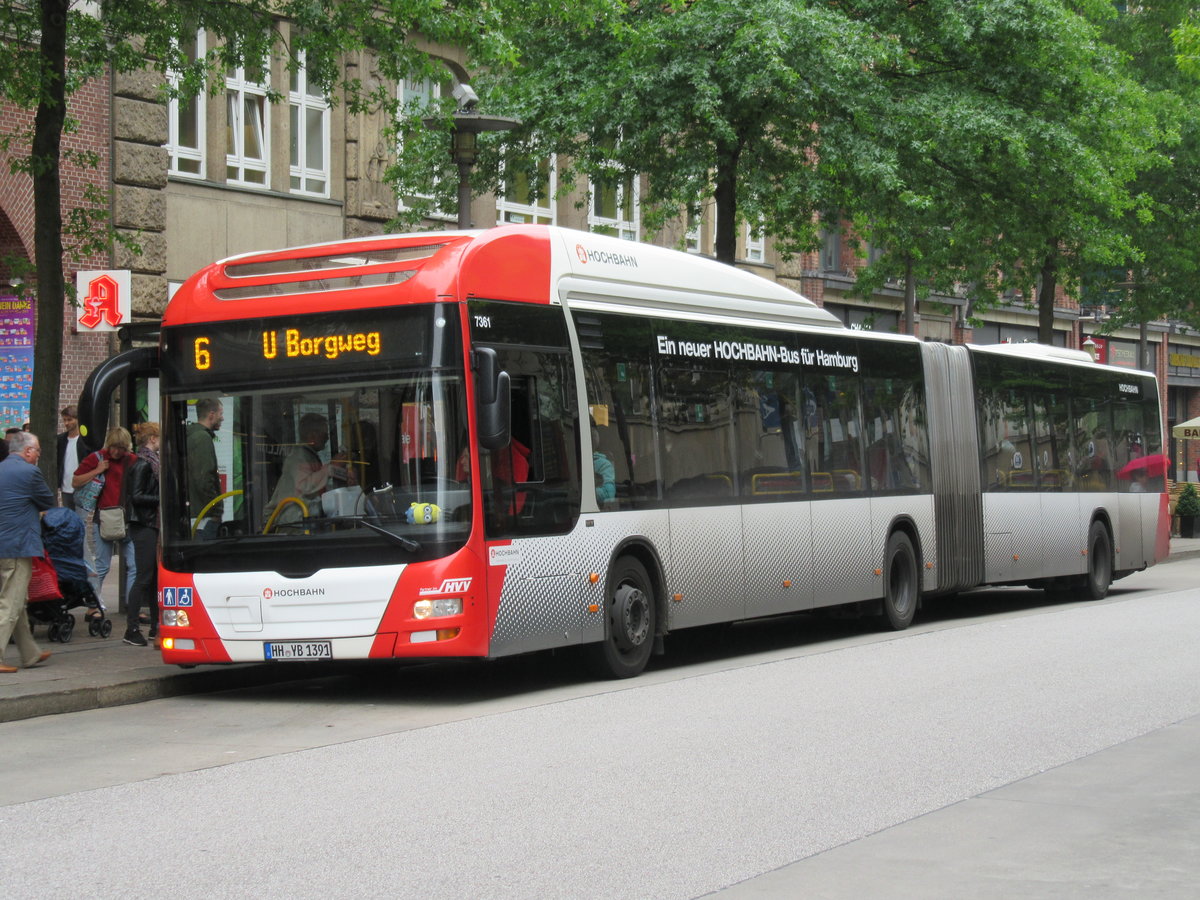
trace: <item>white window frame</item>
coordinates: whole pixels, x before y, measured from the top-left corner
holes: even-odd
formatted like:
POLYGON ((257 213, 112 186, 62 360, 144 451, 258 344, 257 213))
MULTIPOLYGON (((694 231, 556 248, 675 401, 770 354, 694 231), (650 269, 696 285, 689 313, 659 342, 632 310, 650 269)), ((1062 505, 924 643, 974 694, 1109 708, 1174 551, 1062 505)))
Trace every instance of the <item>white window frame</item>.
MULTIPOLYGON (((206 95, 202 92, 191 98, 190 114, 195 117, 196 147, 183 145, 180 140, 181 118, 185 113, 185 101, 173 96, 168 103, 168 129, 169 175, 202 180, 206 177, 206 95), (180 166, 187 162, 195 163, 197 171, 188 171, 180 166)), ((195 58, 201 58, 206 52, 206 31, 200 28, 195 35, 195 58)), ((180 82, 179 75, 170 74, 171 87, 178 89, 180 82)))
POLYGON ((537 203, 521 203, 507 198, 507 188, 497 196, 497 221, 501 224, 509 223, 522 224, 542 224, 557 225, 557 205, 554 199, 557 190, 556 169, 553 158, 547 162, 547 189, 545 195, 538 199, 537 203))
POLYGON ((744 243, 745 249, 744 260, 748 262, 765 262, 765 228, 760 217, 757 226, 752 226, 748 221, 744 227, 744 243))
MULTIPOLYGON (((442 97, 441 85, 438 81, 429 78, 419 79, 404 78, 399 87, 401 108, 407 108, 414 99, 423 99, 427 107, 431 106, 442 97)), ((459 220, 457 214, 435 209, 428 213, 429 218, 455 223, 459 220)), ((403 129, 400 129, 396 154, 401 155, 403 151, 403 129)), ((397 197, 398 211, 403 212, 408 209, 403 197, 397 197)), ((429 195, 414 194, 410 196, 421 199, 432 199, 429 195)), ((441 179, 435 179, 435 184, 440 184, 441 179)))
MULTIPOLYGON (((240 66, 226 76, 227 120, 228 134, 233 146, 229 148, 227 140, 226 171, 226 183, 257 190, 268 190, 271 184, 270 161, 271 156, 270 135, 270 104, 267 100, 267 84, 250 80, 244 67, 240 66), (247 101, 258 97, 256 105, 261 112, 250 125, 257 130, 263 157, 247 156, 244 140, 246 125, 244 118, 247 101), (252 173, 261 173, 261 181, 246 177, 252 173)), ((264 75, 269 78, 269 63, 264 60, 263 67, 264 75)))
POLYGON ((289 184, 291 193, 326 198, 330 196, 331 168, 330 152, 331 108, 326 96, 309 93, 305 51, 301 50, 299 54, 299 68, 292 73, 288 99, 289 106, 290 148, 289 184), (314 112, 320 115, 321 169, 307 166, 310 148, 307 123, 309 114, 314 112))
POLYGON ((639 240, 640 232, 640 176, 635 173, 622 173, 614 167, 616 198, 616 208, 619 213, 627 207, 631 208, 632 218, 628 219, 606 217, 597 214, 596 207, 597 194, 595 179, 589 182, 588 227, 590 231, 598 231, 602 229, 615 231, 619 239, 635 241, 639 240), (625 195, 631 190, 633 195, 630 199, 625 195))
POLYGON ((687 228, 684 235, 684 248, 685 252, 698 255, 703 255, 702 236, 703 214, 694 215, 688 212, 687 217, 687 228))

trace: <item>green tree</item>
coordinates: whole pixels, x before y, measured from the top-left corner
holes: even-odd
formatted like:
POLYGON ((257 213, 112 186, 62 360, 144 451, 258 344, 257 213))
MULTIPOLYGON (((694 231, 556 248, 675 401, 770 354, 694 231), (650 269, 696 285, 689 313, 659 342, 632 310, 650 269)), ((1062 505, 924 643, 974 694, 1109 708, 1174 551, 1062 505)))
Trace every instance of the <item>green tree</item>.
POLYGON ((937 0, 906 4, 866 0, 847 9, 903 43, 899 64, 878 72, 889 89, 884 105, 855 121, 888 163, 870 172, 847 172, 840 200, 860 233, 886 250, 861 278, 860 290, 869 291, 891 277, 905 280, 910 310, 918 293, 967 291, 976 311, 997 304, 1004 289, 1038 290, 1039 341, 1051 342, 1056 286, 1064 281, 1072 288, 1084 273, 1137 255, 1127 230, 1128 216, 1141 209, 1131 183, 1138 173, 1155 164, 1159 130, 1148 95, 1128 73, 1124 57, 1104 39, 1098 23, 1112 14, 1111 3, 1062 3, 1057 0, 1003 0, 979 5, 937 0))
MULTIPOLYGON (((522 49, 517 65, 482 77, 492 111, 520 118, 525 124, 508 144, 507 171, 557 154, 560 190, 571 190, 581 175, 601 184, 641 174, 647 176, 647 193, 641 197, 644 225, 653 231, 685 211, 694 215, 711 202, 716 208, 716 257, 733 263, 739 223, 760 224, 785 252, 812 246, 815 233, 813 214, 823 203, 818 158, 829 168, 870 165, 854 158, 861 146, 853 140, 831 143, 818 125, 853 117, 879 85, 871 70, 892 60, 896 45, 865 22, 848 17, 836 4, 806 0, 712 0, 648 4, 615 0, 587 27, 565 31, 551 22, 524 22, 512 38, 522 49)), ((481 169, 499 183, 498 153, 481 160, 481 169)))
MULTIPOLYGON (((54 434, 62 364, 62 328, 67 290, 63 277, 64 225, 60 186, 62 133, 77 126, 67 115, 67 101, 79 87, 105 70, 129 72, 150 68, 161 74, 167 92, 169 71, 181 75, 180 94, 189 96, 206 89, 218 90, 227 67, 249 64, 251 68, 276 53, 293 69, 304 61, 310 80, 352 110, 396 109, 394 83, 406 76, 445 76, 423 49, 433 43, 464 48, 484 65, 512 62, 512 49, 499 26, 504 17, 541 14, 546 22, 556 19, 555 5, 541 0, 459 0, 340 0, 334 3, 313 3, 308 0, 239 0, 233 3, 212 3, 207 0, 111 0, 87 7, 64 0, 13 0, 0 6, 0 29, 6 36, 5 52, 0 55, 0 92, 11 102, 35 113, 30 134, 4 133, 0 147, 11 169, 31 175, 35 210, 34 258, 37 317, 34 378, 31 400, 33 429, 43 435, 54 434), (207 29, 210 51, 193 62, 181 55, 180 40, 195 34, 197 27, 207 29), (363 52, 372 60, 371 77, 360 77, 341 65, 347 56, 363 52), (294 23, 289 42, 275 25, 281 18, 294 23)), ((102 188, 98 174, 87 209, 66 211, 75 250, 107 246, 113 235, 105 230, 102 188)), ((54 472, 53 451, 43 454, 43 470, 54 472)), ((586 15, 587 4, 575 4, 571 15, 586 15)))
POLYGON ((1139 6, 1106 22, 1106 37, 1128 55, 1130 70, 1150 95, 1158 121, 1161 164, 1141 171, 1132 189, 1143 199, 1144 213, 1127 217, 1126 226, 1138 252, 1117 266, 1094 273, 1090 286, 1109 304, 1112 316, 1107 329, 1170 317, 1200 328, 1200 313, 1193 300, 1200 292, 1200 207, 1200 64, 1200 28, 1188 0, 1164 0, 1139 6))

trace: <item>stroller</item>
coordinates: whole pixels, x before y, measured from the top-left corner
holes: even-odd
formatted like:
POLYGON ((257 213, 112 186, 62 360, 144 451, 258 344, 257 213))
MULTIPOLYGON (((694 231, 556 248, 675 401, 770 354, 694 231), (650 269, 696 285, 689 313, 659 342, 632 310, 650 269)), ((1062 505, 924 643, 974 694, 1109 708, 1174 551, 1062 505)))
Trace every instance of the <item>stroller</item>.
POLYGON ((87 567, 84 559, 85 527, 74 511, 57 507, 46 511, 41 520, 45 555, 42 559, 34 558, 34 574, 30 585, 27 612, 31 628, 36 623, 49 624, 48 639, 65 643, 71 640, 77 618, 68 610, 85 606, 89 635, 107 638, 111 634, 112 624, 101 601, 87 578, 87 567))

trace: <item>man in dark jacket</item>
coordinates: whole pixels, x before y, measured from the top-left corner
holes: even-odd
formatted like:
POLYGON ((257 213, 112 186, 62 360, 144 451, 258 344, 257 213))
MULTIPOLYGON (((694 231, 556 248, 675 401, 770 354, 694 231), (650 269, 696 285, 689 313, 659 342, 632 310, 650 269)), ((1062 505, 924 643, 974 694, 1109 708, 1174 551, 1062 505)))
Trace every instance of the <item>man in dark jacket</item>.
POLYGON ((32 559, 43 555, 40 513, 56 505, 54 496, 36 464, 41 452, 39 439, 31 433, 19 431, 7 439, 8 456, 0 463, 0 673, 9 674, 17 671, 16 667, 3 664, 3 655, 12 636, 24 667, 36 666, 50 657, 50 651, 42 652, 33 639, 26 613, 28 589, 32 574, 32 559))
POLYGON ((63 508, 74 509, 74 488, 72 484, 73 474, 85 457, 93 451, 86 438, 81 437, 76 406, 68 405, 61 410, 60 415, 64 431, 57 436, 56 445, 58 468, 58 488, 61 492, 63 508))

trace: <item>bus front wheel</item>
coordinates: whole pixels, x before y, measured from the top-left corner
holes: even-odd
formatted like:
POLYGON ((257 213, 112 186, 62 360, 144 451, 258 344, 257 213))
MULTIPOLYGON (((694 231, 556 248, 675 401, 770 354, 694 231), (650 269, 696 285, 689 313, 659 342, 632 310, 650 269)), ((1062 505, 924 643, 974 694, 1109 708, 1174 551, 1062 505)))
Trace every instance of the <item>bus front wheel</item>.
POLYGON ((613 678, 628 678, 640 674, 647 665, 653 648, 656 628, 656 609, 652 582, 643 565, 633 557, 620 557, 611 570, 605 597, 605 636, 602 642, 587 647, 589 667, 600 677, 613 678))
POLYGON ((914 547, 908 535, 901 531, 896 531, 889 537, 885 556, 883 573, 884 583, 883 612, 888 625, 895 630, 904 630, 911 624, 917 608, 920 591, 920 579, 914 547))

